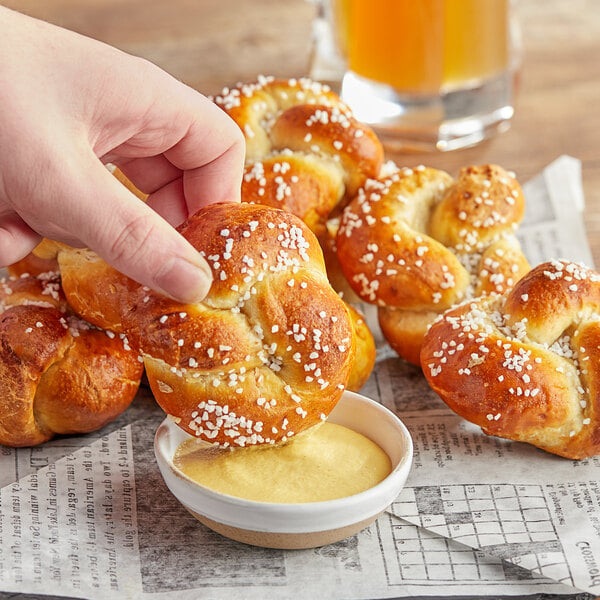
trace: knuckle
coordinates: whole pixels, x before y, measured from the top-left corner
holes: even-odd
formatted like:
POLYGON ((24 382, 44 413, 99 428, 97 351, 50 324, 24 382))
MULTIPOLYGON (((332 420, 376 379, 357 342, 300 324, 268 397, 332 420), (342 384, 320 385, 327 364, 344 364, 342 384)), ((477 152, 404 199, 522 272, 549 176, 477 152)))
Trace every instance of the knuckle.
POLYGON ((153 241, 157 235, 155 226, 151 215, 142 215, 134 218, 125 224, 121 229, 117 236, 112 240, 109 250, 109 261, 113 263, 118 264, 133 262, 137 263, 145 260, 152 251, 153 241))

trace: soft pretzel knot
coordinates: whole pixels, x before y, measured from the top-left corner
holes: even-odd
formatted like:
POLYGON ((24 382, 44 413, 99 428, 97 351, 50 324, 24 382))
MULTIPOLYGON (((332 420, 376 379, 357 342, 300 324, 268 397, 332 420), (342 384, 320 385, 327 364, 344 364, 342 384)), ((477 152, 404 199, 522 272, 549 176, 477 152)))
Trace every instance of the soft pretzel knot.
POLYGON ((421 358, 424 372, 431 386, 455 412, 481 427, 485 433, 532 444, 547 451, 570 458, 579 459, 600 453, 600 430, 598 426, 600 401, 600 275, 586 267, 569 262, 553 261, 538 266, 517 283, 511 291, 502 296, 484 297, 463 304, 447 312, 433 324, 424 341, 421 358))
POLYGON ((242 200, 288 210, 305 221, 318 236, 325 232, 326 219, 338 204, 353 196, 366 179, 378 175, 383 159, 383 147, 372 130, 355 119, 349 109, 329 87, 306 78, 285 80, 262 76, 256 83, 240 84, 232 89, 226 88, 215 100, 237 123, 244 133, 246 141, 246 167, 242 185, 242 200))
POLYGON ((139 385, 143 368, 137 354, 128 349, 123 340, 113 334, 98 330, 68 312, 68 308, 60 288, 60 281, 54 273, 35 278, 30 276, 3 280, 0 286, 0 443, 15 447, 37 445, 50 439, 56 434, 84 433, 98 429, 115 418, 128 407, 139 385))
POLYGON ((201 303, 183 305, 153 293, 114 270, 88 250, 72 250, 58 255, 67 298, 76 311, 95 324, 122 332, 143 355, 148 379, 158 403, 184 430, 202 439, 225 447, 281 443, 324 420, 340 398, 348 379, 354 355, 353 327, 346 307, 328 283, 318 241, 302 221, 284 211, 251 204, 218 204, 205 207, 181 226, 180 231, 201 252, 212 268, 213 282, 209 294, 201 303))
POLYGON ((512 286, 530 268, 513 233, 523 216, 524 200, 520 186, 514 178, 497 165, 462 168, 457 182, 446 172, 430 168, 399 169, 392 166, 390 175, 376 180, 369 180, 344 211, 336 239, 337 255, 344 274, 355 292, 365 301, 379 306, 379 319, 383 334, 394 349, 407 360, 419 365, 420 346, 427 328, 436 316, 457 302, 483 294, 501 293, 512 286))

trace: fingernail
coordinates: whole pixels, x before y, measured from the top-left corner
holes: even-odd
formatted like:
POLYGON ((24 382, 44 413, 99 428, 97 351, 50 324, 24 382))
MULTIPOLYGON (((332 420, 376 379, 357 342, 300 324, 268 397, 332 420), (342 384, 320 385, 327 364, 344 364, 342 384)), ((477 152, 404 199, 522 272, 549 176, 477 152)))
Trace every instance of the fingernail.
POLYGON ((212 282, 212 275, 210 269, 206 263, 198 261, 194 262, 189 261, 181 257, 175 257, 163 265, 156 274, 154 279, 159 289, 166 295, 180 302, 189 303, 200 301, 205 297, 209 290, 212 282))

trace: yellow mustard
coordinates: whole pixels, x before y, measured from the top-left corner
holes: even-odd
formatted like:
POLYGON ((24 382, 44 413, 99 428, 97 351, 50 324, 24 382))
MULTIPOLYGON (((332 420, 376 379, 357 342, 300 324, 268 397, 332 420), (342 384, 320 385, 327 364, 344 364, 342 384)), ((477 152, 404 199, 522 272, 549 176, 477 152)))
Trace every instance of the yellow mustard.
POLYGON ((371 488, 384 479, 391 471, 391 461, 385 452, 375 443, 363 435, 341 425, 326 422, 299 436, 285 445, 234 449, 219 449, 193 439, 187 440, 180 445, 174 456, 174 466, 201 485, 218 492, 255 501, 281 503, 298 503, 322 501, 349 496, 371 488))

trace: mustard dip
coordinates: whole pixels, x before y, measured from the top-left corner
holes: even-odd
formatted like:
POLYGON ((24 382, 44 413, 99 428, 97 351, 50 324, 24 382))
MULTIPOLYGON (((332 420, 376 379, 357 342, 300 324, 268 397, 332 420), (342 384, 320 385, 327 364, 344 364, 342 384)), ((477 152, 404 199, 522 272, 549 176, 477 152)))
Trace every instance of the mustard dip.
POLYGON ((199 484, 218 492, 255 501, 281 503, 299 503, 323 501, 349 496, 371 488, 384 479, 391 471, 391 460, 379 446, 363 435, 340 425, 326 422, 299 436, 285 445, 236 449, 219 449, 193 439, 187 440, 178 447, 173 462, 178 469, 199 484))

